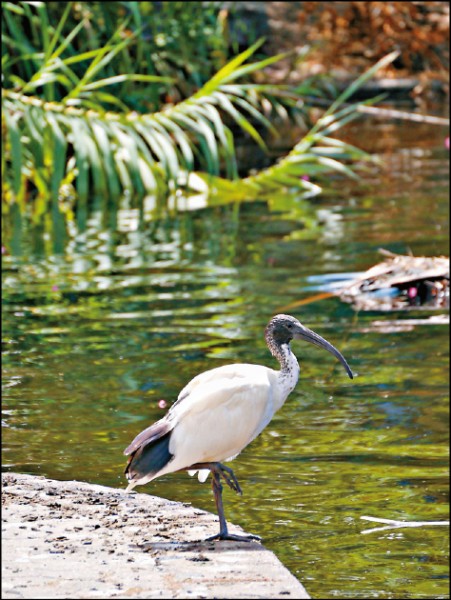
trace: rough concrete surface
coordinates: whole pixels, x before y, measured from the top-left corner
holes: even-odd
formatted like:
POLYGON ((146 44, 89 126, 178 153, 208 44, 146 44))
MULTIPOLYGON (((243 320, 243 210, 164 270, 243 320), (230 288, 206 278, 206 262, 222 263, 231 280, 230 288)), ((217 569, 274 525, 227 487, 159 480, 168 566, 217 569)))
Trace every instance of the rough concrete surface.
MULTIPOLYGON (((310 598, 301 584, 281 563, 274 554, 256 542, 200 541, 218 532, 218 521, 216 516, 191 506, 144 494, 129 494, 122 490, 74 481, 57 481, 35 476, 8 473, 2 475, 2 521, 2 599, 103 598, 310 598)), ((241 529, 230 524, 230 532, 240 533, 241 529)))

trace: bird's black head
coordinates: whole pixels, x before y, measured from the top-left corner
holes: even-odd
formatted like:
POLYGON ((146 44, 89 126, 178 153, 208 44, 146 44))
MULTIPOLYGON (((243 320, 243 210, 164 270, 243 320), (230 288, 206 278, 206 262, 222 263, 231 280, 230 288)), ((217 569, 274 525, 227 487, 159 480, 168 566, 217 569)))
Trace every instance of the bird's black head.
POLYGON ((295 333, 300 331, 302 327, 301 323, 292 316, 283 314, 278 314, 271 319, 266 328, 265 333, 266 339, 271 338, 278 345, 290 343, 295 336, 295 333))
POLYGON ((353 374, 347 362, 341 353, 335 347, 322 337, 313 331, 304 326, 295 318, 289 315, 282 314, 278 314, 271 319, 265 330, 265 336, 268 346, 273 353, 274 347, 279 347, 284 344, 289 344, 293 338, 303 340, 325 349, 336 357, 342 364, 350 378, 353 379, 353 374))

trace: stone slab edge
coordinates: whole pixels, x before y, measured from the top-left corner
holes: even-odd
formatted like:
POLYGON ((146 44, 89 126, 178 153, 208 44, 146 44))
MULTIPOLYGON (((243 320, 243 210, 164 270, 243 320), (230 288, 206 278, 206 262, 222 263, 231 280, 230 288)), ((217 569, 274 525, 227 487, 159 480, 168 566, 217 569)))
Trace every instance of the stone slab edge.
MULTIPOLYGON (((75 481, 58 481, 36 476, 5 472, 2 476, 2 598, 68 599, 127 598, 310 598, 303 586, 280 562, 274 554, 257 542, 199 541, 218 532, 217 516, 188 505, 145 494, 129 494, 122 490, 75 481)), ((230 532, 241 533, 241 529, 230 524, 230 532)))

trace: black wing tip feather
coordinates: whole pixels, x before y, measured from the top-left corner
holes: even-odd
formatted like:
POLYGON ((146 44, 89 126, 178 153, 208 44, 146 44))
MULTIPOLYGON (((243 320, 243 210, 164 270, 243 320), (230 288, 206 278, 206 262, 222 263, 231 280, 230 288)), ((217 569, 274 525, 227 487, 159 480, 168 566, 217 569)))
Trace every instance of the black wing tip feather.
POLYGON ((143 447, 157 440, 170 432, 172 428, 168 422, 162 419, 163 420, 158 421, 139 433, 124 451, 124 455, 129 455, 133 453, 141 447, 143 447))
POLYGON ((170 429, 168 432, 160 437, 153 439, 153 441, 143 444, 133 452, 128 461, 125 472, 129 480, 138 480, 146 476, 155 475, 160 471, 173 459, 173 455, 169 450, 171 431, 170 429))

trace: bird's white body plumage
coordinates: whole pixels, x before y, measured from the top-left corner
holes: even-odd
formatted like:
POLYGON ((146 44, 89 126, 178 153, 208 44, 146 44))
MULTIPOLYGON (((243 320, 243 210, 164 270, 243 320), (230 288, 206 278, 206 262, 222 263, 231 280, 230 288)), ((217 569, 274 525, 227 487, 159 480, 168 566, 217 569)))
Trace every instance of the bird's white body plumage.
MULTIPOLYGON (((287 344, 282 347, 288 369, 277 371, 264 366, 249 364, 233 364, 215 368, 200 374, 191 380, 181 391, 176 402, 165 417, 172 428, 168 451, 174 456, 157 474, 145 476, 130 483, 129 489, 137 485, 142 485, 162 475, 184 469, 199 463, 228 461, 237 456, 268 424, 277 410, 281 407, 296 384, 299 376, 299 363, 287 344)), ((208 469, 199 471, 199 481, 205 481, 209 473, 208 469)), ((191 470, 190 474, 195 474, 197 470, 191 470)))

